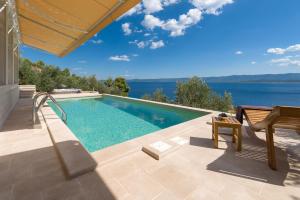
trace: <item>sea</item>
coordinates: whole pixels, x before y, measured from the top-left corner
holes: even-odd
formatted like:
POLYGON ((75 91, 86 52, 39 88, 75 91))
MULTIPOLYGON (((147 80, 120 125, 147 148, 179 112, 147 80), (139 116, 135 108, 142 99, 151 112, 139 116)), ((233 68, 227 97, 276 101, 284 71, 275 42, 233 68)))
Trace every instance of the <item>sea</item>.
MULTIPOLYGON (((216 83, 207 83, 211 89, 221 95, 226 91, 231 93, 233 99, 233 103, 235 106, 242 105, 249 105, 274 106, 278 105, 295 106, 300 106, 300 82, 286 82, 250 83, 241 82, 235 83, 227 83, 218 82, 216 83)), ((128 83, 130 87, 129 97, 140 98, 146 93, 150 94, 154 92, 157 88, 161 88, 170 100, 175 100, 176 82, 174 81, 166 82, 148 81, 144 82, 138 81, 139 82, 131 81, 128 83)))

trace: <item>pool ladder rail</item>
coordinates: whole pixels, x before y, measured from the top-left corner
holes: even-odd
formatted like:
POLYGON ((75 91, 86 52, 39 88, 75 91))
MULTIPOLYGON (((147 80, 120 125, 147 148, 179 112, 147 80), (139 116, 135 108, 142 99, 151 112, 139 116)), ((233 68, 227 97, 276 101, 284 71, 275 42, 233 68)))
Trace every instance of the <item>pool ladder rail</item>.
POLYGON ((51 100, 61 113, 61 118, 64 123, 68 122, 67 121, 67 116, 64 110, 63 109, 57 102, 53 96, 46 92, 40 92, 36 94, 33 99, 33 105, 32 116, 33 124, 37 123, 36 122, 36 115, 39 110, 42 106, 46 102, 48 98, 51 100), (36 106, 38 98, 42 96, 44 96, 38 104, 37 106, 36 106))

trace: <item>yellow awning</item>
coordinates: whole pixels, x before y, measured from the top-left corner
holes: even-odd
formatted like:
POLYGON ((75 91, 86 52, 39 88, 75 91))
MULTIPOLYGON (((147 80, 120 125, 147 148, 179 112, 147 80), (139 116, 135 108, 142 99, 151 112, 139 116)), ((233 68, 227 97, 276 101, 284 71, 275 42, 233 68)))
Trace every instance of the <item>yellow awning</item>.
POLYGON ((17 10, 22 43, 43 50, 62 57, 69 53, 115 20, 137 4, 141 0, 17 0, 17 10))

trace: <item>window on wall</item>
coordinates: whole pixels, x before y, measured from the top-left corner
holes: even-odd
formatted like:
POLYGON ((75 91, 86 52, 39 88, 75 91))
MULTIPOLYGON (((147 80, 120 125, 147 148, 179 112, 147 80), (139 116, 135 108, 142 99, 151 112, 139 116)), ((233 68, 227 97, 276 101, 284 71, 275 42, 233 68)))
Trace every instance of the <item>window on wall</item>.
POLYGON ((5 2, 0 0, 0 85, 5 85, 6 83, 6 62, 7 40, 7 25, 6 21, 7 13, 7 9, 4 4, 4 3, 5 2))

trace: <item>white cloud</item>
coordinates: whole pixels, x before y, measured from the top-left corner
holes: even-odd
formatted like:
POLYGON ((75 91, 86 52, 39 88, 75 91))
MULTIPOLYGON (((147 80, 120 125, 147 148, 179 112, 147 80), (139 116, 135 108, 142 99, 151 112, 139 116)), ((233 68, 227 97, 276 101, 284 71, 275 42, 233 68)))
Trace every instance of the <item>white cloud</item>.
POLYGON ((139 47, 137 48, 145 48, 147 44, 143 41, 141 41, 135 44, 139 47))
POLYGON ((130 27, 130 23, 125 23, 123 24, 122 25, 122 29, 125 35, 129 35, 133 32, 132 31, 130 27))
POLYGON ((158 18, 153 16, 154 15, 145 15, 144 18, 143 22, 142 20, 142 25, 146 28, 152 30, 156 27, 161 27, 163 22, 158 18))
POLYGON ((142 33, 144 31, 140 29, 135 29, 134 32, 137 33, 142 33))
POLYGON ((143 9, 142 3, 140 3, 138 4, 129 10, 117 19, 117 21, 125 17, 131 16, 135 14, 141 14, 143 9))
POLYGON ((152 41, 150 47, 151 49, 155 49, 164 47, 165 45, 163 41, 164 40, 160 40, 158 41, 152 41))
POLYGON ((251 64, 254 65, 256 64, 256 61, 252 61, 251 64))
POLYGON ((142 48, 142 49, 149 45, 149 42, 147 41, 140 41, 136 40, 134 41, 130 41, 129 44, 135 44, 138 48, 142 48))
POLYGON ((147 14, 149 14, 163 10, 163 6, 161 0, 143 0, 144 12, 147 14))
POLYGON ((94 44, 99 44, 103 43, 103 41, 99 39, 97 40, 92 40, 90 41, 94 44))
POLYGON ((117 56, 112 56, 108 59, 110 60, 115 61, 124 61, 129 62, 130 60, 129 56, 125 55, 115 55, 117 56))
POLYGON ((145 33, 144 36, 147 37, 151 35, 150 33, 145 33))
POLYGON ((187 28, 198 23, 201 19, 202 18, 202 14, 200 10, 195 8, 196 9, 190 9, 187 14, 183 14, 179 16, 179 20, 171 19, 170 19, 162 25, 162 29, 169 31, 170 31, 170 36, 174 37, 184 35, 187 28))
POLYGON ((77 63, 84 64, 88 62, 85 60, 80 60, 76 62, 79 62, 77 63))
POLYGON ((278 55, 286 53, 285 52, 285 50, 281 48, 269 48, 267 51, 267 53, 274 54, 278 54, 278 55))
POLYGON ((234 54, 239 55, 243 54, 243 52, 239 50, 239 51, 234 52, 236 53, 234 54))
POLYGON ((131 44, 135 44, 139 41, 137 40, 133 40, 135 41, 130 41, 127 43, 131 44))
POLYGON ((155 49, 160 48, 165 46, 165 44, 163 40, 154 41, 154 39, 150 39, 150 40, 143 41, 133 40, 135 41, 130 41, 129 44, 134 44, 139 48, 143 48, 150 47, 151 49, 155 49))
POLYGON ((280 55, 290 52, 295 52, 300 51, 300 44, 294 44, 296 45, 292 45, 284 49, 285 48, 271 48, 267 49, 267 53, 280 55))
POLYGON ((166 7, 181 2, 181 0, 144 0, 139 4, 126 13, 127 16, 144 13, 145 15, 143 20, 141 24, 148 29, 153 30, 157 27, 170 32, 170 36, 174 37, 184 35, 187 28, 191 27, 201 21, 203 14, 210 14, 219 15, 223 7, 228 4, 232 4, 235 0, 188 0, 187 2, 191 4, 195 7, 191 9, 186 13, 179 16, 178 19, 174 18, 162 20, 160 18, 153 16, 153 12, 154 13, 162 11, 166 7))
POLYGON ((225 5, 230 4, 231 4, 235 1, 231 0, 189 0, 190 3, 200 10, 206 12, 204 13, 218 15, 221 13, 221 10, 225 5))
POLYGON ((132 8, 119 18, 119 19, 127 16, 131 16, 135 14, 140 14, 142 13, 149 14, 161 11, 166 7, 180 2, 180 0, 143 0, 142 3, 137 4, 136 6, 132 8))
POLYGON ((296 66, 300 67, 300 60, 296 59, 295 59, 292 57, 287 56, 287 57, 277 59, 273 59, 272 58, 271 63, 278 64, 280 66, 296 66))
POLYGON ((141 13, 143 8, 141 3, 138 4, 125 13, 122 17, 129 16, 130 16, 134 14, 140 14, 141 13))
POLYGON ((187 28, 198 23, 202 18, 202 14, 200 10, 195 8, 189 10, 188 13, 180 15, 178 20, 174 19, 170 19, 166 21, 163 21, 158 18, 153 16, 154 15, 145 15, 143 22, 142 20, 142 25, 146 28, 152 30, 156 27, 158 27, 162 28, 162 29, 170 32, 170 36, 174 37, 184 35, 187 28))
POLYGON ((161 11, 164 9, 163 7, 169 6, 173 4, 179 3, 181 1, 179 0, 143 0, 143 5, 144 9, 143 12, 147 14, 149 14, 161 11))
POLYGON ((140 55, 136 54, 132 54, 133 57, 138 57, 140 55))
POLYGON ((296 44, 291 46, 290 46, 285 50, 288 52, 293 52, 300 51, 300 44, 296 44))
POLYGON ((163 0, 163 2, 162 2, 164 6, 168 6, 174 4, 176 4, 180 2, 180 0, 163 0))

